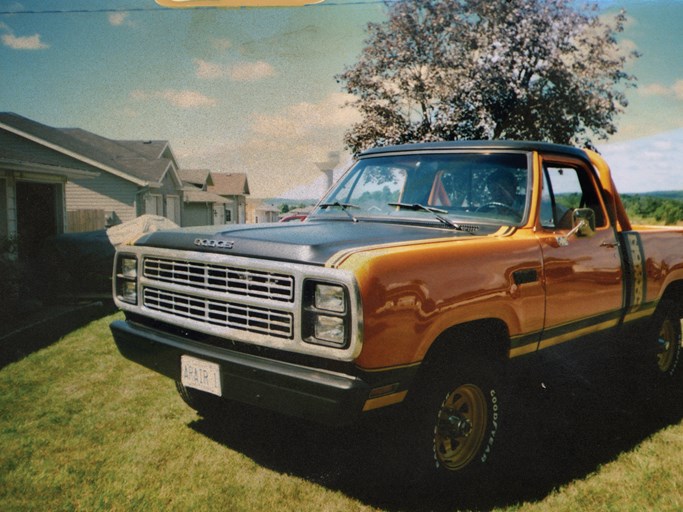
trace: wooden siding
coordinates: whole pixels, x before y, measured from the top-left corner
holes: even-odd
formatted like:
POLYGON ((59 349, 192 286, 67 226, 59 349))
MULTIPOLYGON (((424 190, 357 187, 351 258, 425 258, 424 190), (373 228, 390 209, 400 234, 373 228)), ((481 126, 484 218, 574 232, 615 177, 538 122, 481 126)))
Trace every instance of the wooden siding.
POLYGON ((66 187, 66 205, 68 213, 79 210, 91 210, 96 209, 104 211, 105 217, 113 217, 113 221, 124 222, 132 220, 138 216, 138 212, 136 208, 136 197, 138 189, 135 184, 108 173, 102 172, 99 177, 92 179, 80 179, 67 182, 66 187))
POLYGON ((69 232, 80 232, 100 230, 106 227, 105 222, 106 216, 104 210, 93 209, 91 210, 77 210, 67 212, 67 224, 69 232))

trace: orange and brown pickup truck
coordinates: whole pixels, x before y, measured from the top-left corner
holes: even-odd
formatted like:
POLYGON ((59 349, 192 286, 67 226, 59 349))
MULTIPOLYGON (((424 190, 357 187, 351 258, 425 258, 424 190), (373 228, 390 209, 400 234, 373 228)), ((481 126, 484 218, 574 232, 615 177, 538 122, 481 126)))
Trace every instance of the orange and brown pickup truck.
POLYGON ((683 296, 683 228, 631 226, 606 161, 592 151, 546 143, 510 141, 459 141, 374 148, 363 153, 303 222, 189 228, 150 233, 116 250, 113 295, 125 318, 110 325, 117 345, 124 356, 173 379, 184 401, 207 416, 224 404, 239 402, 328 424, 344 425, 385 407, 408 408, 413 424, 415 462, 438 474, 463 475, 487 466, 506 418, 510 368, 541 353, 576 344, 587 345, 602 338, 632 339, 658 379, 673 379, 681 369, 681 307, 683 296))

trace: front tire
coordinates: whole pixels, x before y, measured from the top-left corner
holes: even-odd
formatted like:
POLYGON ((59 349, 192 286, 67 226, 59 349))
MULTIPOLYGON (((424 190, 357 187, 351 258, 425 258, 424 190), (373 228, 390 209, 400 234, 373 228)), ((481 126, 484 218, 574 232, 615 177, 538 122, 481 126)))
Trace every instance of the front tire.
POLYGON ((447 392, 439 408, 434 426, 432 446, 436 468, 442 467, 446 470, 455 472, 463 470, 469 466, 486 461, 495 440, 498 406, 495 391, 491 390, 491 395, 487 397, 485 391, 475 384, 467 383, 447 392))
POLYGON ((414 424, 418 442, 413 444, 415 452, 414 459, 417 463, 419 473, 428 480, 462 480, 478 476, 492 469, 492 459, 496 453, 501 426, 502 406, 502 376, 495 369, 488 367, 483 362, 472 366, 464 365, 450 369, 444 369, 415 397, 413 413, 414 424))

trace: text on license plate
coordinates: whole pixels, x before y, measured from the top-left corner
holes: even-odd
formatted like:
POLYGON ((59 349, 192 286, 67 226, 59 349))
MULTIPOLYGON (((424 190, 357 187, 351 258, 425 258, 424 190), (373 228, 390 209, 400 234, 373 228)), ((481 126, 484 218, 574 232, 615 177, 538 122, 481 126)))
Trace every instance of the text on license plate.
POLYGON ((218 396, 222 395, 219 364, 199 359, 185 355, 181 355, 181 381, 184 386, 207 392, 218 396))

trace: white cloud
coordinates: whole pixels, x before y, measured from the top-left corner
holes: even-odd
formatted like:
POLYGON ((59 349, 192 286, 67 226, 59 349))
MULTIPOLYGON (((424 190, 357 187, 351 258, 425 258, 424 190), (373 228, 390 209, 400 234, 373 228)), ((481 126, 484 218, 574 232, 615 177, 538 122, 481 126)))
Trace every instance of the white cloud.
MULTIPOLYGON (((25 37, 16 36, 11 32, 2 35, 2 41, 5 46, 17 50, 41 50, 49 48, 50 46, 41 41, 41 34, 35 34, 31 36, 23 36, 25 37)), ((8 31, 8 27, 5 24, 2 28, 8 31)))
POLYGON ((234 81, 247 82, 256 81, 271 77, 276 75, 275 69, 268 63, 264 61, 258 61, 254 62, 248 62, 237 64, 230 69, 228 75, 230 79, 234 81))
POLYGON ((240 148, 240 153, 244 154, 250 170, 250 185, 253 181, 253 193, 255 197, 273 196, 285 194, 289 197, 298 196, 319 197, 325 191, 326 183, 324 179, 320 179, 321 173, 318 163, 327 161, 331 151, 340 151, 342 162, 346 156, 343 151, 343 133, 351 124, 359 119, 358 114, 354 109, 342 107, 351 97, 343 93, 332 93, 317 103, 304 102, 292 105, 273 115, 260 115, 252 117, 251 136, 240 148))
POLYGON ((670 93, 670 89, 662 84, 657 83, 653 83, 645 86, 639 89, 640 94, 644 96, 665 96, 670 93))
POLYGON ((607 144, 599 149, 611 167, 618 190, 622 192, 638 193, 657 191, 683 190, 683 168, 680 157, 683 150, 683 128, 673 131, 662 133, 656 135, 623 142, 607 144))
POLYGON ((225 68, 218 64, 214 63, 201 59, 195 59, 194 62, 196 66, 196 76, 201 79, 217 79, 225 76, 226 72, 225 68))
POLYGON ((677 99, 683 100, 683 79, 678 81, 673 85, 672 89, 677 99))
POLYGON ((274 68, 268 63, 264 61, 250 62, 239 63, 233 66, 228 66, 200 59, 195 59, 196 72, 195 73, 198 78, 208 80, 213 80, 225 78, 237 82, 253 82, 272 77, 277 74, 274 68))
POLYGON ((108 20, 111 26, 120 26, 125 25, 132 26, 132 22, 129 19, 129 12, 115 12, 108 15, 108 20))
POLYGON ((131 97, 137 101, 144 101, 152 99, 161 99, 174 106, 183 109, 191 109, 216 106, 218 101, 199 92, 190 90, 182 90, 166 89, 168 90, 149 92, 138 90, 132 92, 131 97))
POLYGON ((252 131, 259 136, 295 139, 302 137, 312 137, 322 129, 338 127, 347 127, 360 119, 358 113, 351 108, 343 108, 344 104, 352 97, 344 93, 334 93, 329 95, 321 103, 314 103, 304 102, 292 105, 282 112, 274 115, 263 115, 255 116, 252 127, 252 131))
POLYGON ((683 79, 682 79, 675 82, 672 86, 668 86, 658 83, 653 83, 638 89, 641 96, 646 96, 671 97, 682 100, 683 100, 683 79))
POLYGON ((185 167, 203 167, 230 172, 244 172, 248 174, 252 197, 318 198, 326 191, 327 183, 317 163, 330 161, 330 152, 338 152, 339 166, 335 167, 335 178, 348 164, 349 155, 343 149, 343 133, 352 123, 359 120, 359 116, 353 108, 342 108, 351 96, 341 93, 332 93, 318 102, 303 102, 294 104, 268 115, 253 115, 249 120, 249 133, 244 139, 223 138, 219 140, 189 140, 184 147, 182 141, 174 140, 173 145, 176 156, 182 159, 185 167))

